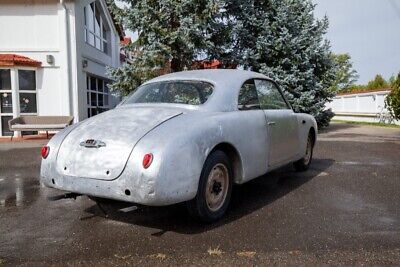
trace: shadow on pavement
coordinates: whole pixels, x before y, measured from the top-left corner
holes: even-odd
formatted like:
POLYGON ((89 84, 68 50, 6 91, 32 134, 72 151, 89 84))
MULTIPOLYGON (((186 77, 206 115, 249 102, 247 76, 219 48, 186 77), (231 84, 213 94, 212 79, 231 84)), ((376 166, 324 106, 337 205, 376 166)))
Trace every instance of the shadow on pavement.
POLYGON ((358 126, 348 123, 332 123, 332 121, 328 127, 319 129, 319 133, 324 133, 335 132, 346 129, 352 128, 356 128, 358 126))
MULTIPOLYGON (((204 225, 197 222, 190 218, 186 210, 185 204, 180 204, 163 207, 141 207, 136 211, 124 213, 117 210, 131 205, 130 204, 111 201, 102 202, 102 206, 107 213, 108 219, 152 228, 161 229, 151 234, 154 236, 160 236, 169 231, 185 234, 195 234, 205 232, 236 220, 266 206, 301 186, 317 176, 331 166, 335 161, 331 159, 314 159, 312 164, 309 170, 301 173, 295 172, 292 166, 288 165, 277 170, 248 182, 242 185, 238 185, 234 187, 233 193, 230 206, 224 218, 214 224, 204 225)), ((104 216, 96 204, 84 210, 92 215, 82 219, 87 219, 93 216, 104 216)))

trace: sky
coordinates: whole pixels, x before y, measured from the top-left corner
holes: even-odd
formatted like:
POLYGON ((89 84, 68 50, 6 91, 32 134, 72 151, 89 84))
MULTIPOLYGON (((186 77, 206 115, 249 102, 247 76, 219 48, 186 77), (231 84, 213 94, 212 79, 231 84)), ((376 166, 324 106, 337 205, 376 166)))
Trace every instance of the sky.
MULTIPOLYGON (((338 53, 349 53, 352 59, 353 66, 358 73, 359 77, 358 83, 365 83, 374 78, 376 74, 380 74, 387 79, 394 74, 400 73, 400 0, 311 0, 316 4, 315 17, 320 18, 327 14, 330 24, 326 38, 330 40, 333 52, 338 53)), ((136 39, 136 35, 130 32, 126 33, 136 39)))
POLYGON ((321 18, 326 14, 328 17, 330 24, 326 38, 330 40, 333 52, 338 53, 349 53, 353 62, 353 66, 359 74, 359 79, 357 83, 365 83, 374 78, 376 74, 382 74, 387 79, 392 75, 400 72, 400 0, 312 0, 317 4, 315 12, 316 17, 321 18))

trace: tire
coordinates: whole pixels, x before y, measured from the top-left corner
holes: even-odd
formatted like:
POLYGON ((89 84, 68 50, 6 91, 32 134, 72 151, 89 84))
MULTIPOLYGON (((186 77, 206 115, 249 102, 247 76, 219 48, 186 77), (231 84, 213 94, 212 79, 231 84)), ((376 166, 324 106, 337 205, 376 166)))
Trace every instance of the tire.
POLYGON ((314 144, 314 138, 311 132, 309 132, 307 140, 306 151, 306 153, 304 157, 297 161, 293 164, 296 171, 300 171, 299 172, 308 170, 309 167, 312 161, 313 152, 314 144))
POLYGON ((204 164, 199 181, 196 197, 187 203, 188 213, 196 219, 202 222, 209 223, 219 220, 225 213, 228 207, 232 193, 233 179, 233 174, 230 160, 224 152, 217 150, 209 155, 204 164))

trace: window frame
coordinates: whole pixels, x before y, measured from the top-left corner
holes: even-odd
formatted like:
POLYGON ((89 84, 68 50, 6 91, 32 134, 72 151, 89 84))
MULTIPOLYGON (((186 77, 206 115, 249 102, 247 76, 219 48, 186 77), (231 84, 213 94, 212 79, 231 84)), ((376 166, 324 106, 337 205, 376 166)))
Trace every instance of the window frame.
POLYGON ((103 22, 105 20, 103 15, 101 11, 102 9, 97 7, 98 1, 93 1, 86 5, 83 10, 84 14, 84 37, 85 43, 98 50, 106 54, 108 54, 109 48, 109 40, 107 39, 109 30, 104 25, 108 25, 103 22), (93 4, 93 29, 89 29, 91 28, 86 24, 88 24, 87 11, 86 13, 87 9, 93 4), (99 34, 96 34, 95 26, 97 18, 96 18, 98 14, 99 20, 99 34), (93 46, 89 41, 89 34, 92 34, 94 39, 93 46), (96 38, 100 39, 100 47, 99 49, 96 45, 96 38), (104 31, 105 33, 106 36, 104 36, 104 31))
MULTIPOLYGON (((265 78, 250 78, 246 80, 245 80, 240 87, 239 91, 237 95, 236 105, 238 110, 240 111, 257 110, 255 109, 240 109, 239 106, 239 99, 240 93, 243 87, 248 81, 253 80, 254 85, 256 86, 255 84, 255 80, 263 80, 267 81, 272 82, 278 90, 278 91, 286 104, 288 109, 292 110, 294 112, 293 108, 284 95, 278 83, 271 79, 265 78)), ((260 111, 264 109, 261 109, 261 105, 260 100, 258 94, 257 87, 256 89, 257 95, 260 107, 260 111)), ((267 110, 271 110, 273 109, 269 109, 267 110)))
MULTIPOLYGON (((212 83, 208 81, 193 79, 173 79, 171 80, 159 81, 151 82, 143 84, 138 87, 127 96, 119 105, 124 105, 124 104, 128 105, 141 104, 163 104, 182 105, 198 107, 204 105, 208 103, 215 92, 215 85, 212 83), (143 103, 126 103, 127 101, 131 96, 133 94, 141 87, 146 85, 164 83, 173 83, 176 82, 195 82, 204 83, 210 85, 212 90, 211 94, 208 97, 205 102, 198 104, 194 104, 174 103, 159 102, 143 103)), ((195 88, 198 92, 200 101, 205 100, 203 94, 199 92, 201 91, 195 85, 191 84, 191 86, 195 88)))
POLYGON ((244 81, 240 87, 237 97, 237 102, 236 100, 237 105, 236 105, 238 110, 241 111, 261 110, 262 110, 261 107, 260 100, 259 98, 257 88, 256 90, 255 79, 253 78, 249 78, 251 79, 247 79, 245 82, 244 81), (256 109, 254 108, 247 109, 239 108, 240 104, 239 105, 239 100, 240 94, 242 90, 244 85, 250 81, 253 81, 254 87, 256 91, 258 104, 259 108, 256 109))
MULTIPOLYGON (((252 78, 255 80, 263 80, 271 82, 275 86, 285 103, 286 103, 287 107, 286 109, 277 109, 280 110, 285 110, 289 109, 293 111, 293 109, 291 105, 287 100, 284 95, 280 87, 276 82, 271 79, 263 78, 252 78)), ((267 110, 275 110, 273 109, 264 109, 267 110)))
POLYGON ((89 73, 86 73, 86 102, 87 118, 92 117, 108 110, 110 110, 111 104, 111 93, 109 87, 106 92, 105 88, 110 81, 110 80, 107 79, 103 77, 96 76, 89 73), (92 90, 91 84, 91 80, 92 78, 96 80, 96 89, 92 90), (92 97, 91 95, 93 92, 96 96, 96 105, 92 105, 92 97), (99 95, 103 95, 103 105, 99 107, 99 95), (101 112, 96 111, 96 114, 92 114, 92 109, 101 109, 105 110, 101 112), (101 80, 103 84, 102 89, 102 91, 99 91, 99 80, 101 80), (107 105, 105 104, 105 100, 107 97, 107 105))
POLYGON ((22 67, 24 68, 17 68, 16 71, 17 69, 18 88, 18 104, 19 114, 22 115, 37 115, 39 112, 39 105, 37 85, 37 70, 38 69, 22 67), (33 90, 20 90, 19 81, 19 71, 21 70, 30 71, 34 71, 35 75, 35 89, 33 90), (35 94, 36 102, 36 112, 21 112, 21 108, 20 101, 21 101, 20 97, 21 93, 28 94, 35 94))

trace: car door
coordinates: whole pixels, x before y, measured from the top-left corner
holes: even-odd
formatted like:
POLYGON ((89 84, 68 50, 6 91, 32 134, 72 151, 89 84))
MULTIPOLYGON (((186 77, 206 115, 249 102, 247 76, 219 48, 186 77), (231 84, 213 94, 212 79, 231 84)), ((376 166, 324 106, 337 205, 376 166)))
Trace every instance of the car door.
POLYGON ((267 141, 268 132, 267 134, 266 119, 263 110, 261 110, 257 92, 253 79, 250 79, 243 84, 238 95, 238 117, 235 128, 239 126, 241 134, 237 136, 238 139, 236 143, 240 152, 243 166, 243 178, 242 182, 244 182, 264 174, 267 172, 267 160, 268 156, 267 141))
POLYGON ((255 83, 260 103, 260 107, 264 111, 266 118, 268 130, 268 144, 269 149, 268 156, 268 166, 273 167, 284 164, 293 159, 297 153, 298 145, 298 124, 296 116, 290 106, 284 98, 282 93, 275 83, 269 80, 259 79, 255 79, 255 83))

